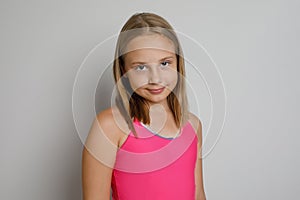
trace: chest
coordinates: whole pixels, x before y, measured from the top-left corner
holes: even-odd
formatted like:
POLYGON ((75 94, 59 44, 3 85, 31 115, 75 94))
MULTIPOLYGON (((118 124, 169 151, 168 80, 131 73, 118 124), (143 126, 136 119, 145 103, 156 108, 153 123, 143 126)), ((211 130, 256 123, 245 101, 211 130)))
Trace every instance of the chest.
POLYGON ((156 169, 164 167, 169 165, 175 162, 181 166, 185 168, 193 168, 195 161, 197 153, 197 137, 191 125, 188 124, 182 128, 181 133, 176 138, 172 139, 168 139, 152 133, 142 126, 136 126, 136 130, 139 136, 139 138, 134 137, 132 133, 126 138, 123 144, 119 149, 117 153, 116 160, 116 167, 126 171, 147 171, 155 168, 156 169))

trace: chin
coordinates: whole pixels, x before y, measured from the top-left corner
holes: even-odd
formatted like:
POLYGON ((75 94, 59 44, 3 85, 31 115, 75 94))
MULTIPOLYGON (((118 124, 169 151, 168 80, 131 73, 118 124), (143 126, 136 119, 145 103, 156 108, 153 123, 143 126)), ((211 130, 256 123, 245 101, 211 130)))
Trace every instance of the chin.
POLYGON ((160 96, 154 97, 144 97, 146 100, 154 103, 160 103, 167 100, 168 95, 165 94, 160 96))

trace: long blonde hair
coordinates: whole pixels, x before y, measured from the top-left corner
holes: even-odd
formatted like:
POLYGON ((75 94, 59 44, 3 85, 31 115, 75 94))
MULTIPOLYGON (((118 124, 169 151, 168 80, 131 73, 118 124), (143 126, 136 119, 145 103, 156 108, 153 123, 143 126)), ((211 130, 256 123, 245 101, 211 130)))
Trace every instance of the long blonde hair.
POLYGON ((170 109, 175 120, 176 126, 180 127, 185 124, 188 118, 188 102, 186 93, 185 72, 185 67, 183 53, 178 38, 171 25, 162 17, 152 13, 136 13, 130 17, 121 30, 117 41, 113 66, 113 73, 115 82, 117 85, 117 92, 115 102, 117 107, 127 123, 129 128, 137 138, 137 134, 133 124, 132 118, 136 118, 146 124, 150 124, 149 107, 147 100, 133 92, 127 79, 121 77, 125 74, 125 70, 123 52, 129 42, 134 38, 142 34, 153 33, 159 34, 165 36, 174 43, 177 62, 178 80, 176 85, 172 92, 167 96, 167 102, 170 109))

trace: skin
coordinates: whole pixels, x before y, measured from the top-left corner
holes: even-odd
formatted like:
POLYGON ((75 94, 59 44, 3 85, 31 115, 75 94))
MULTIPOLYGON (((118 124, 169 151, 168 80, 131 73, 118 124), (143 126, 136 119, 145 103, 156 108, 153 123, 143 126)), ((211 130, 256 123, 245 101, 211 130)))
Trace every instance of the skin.
MULTIPOLYGON (((177 72, 176 68, 177 64, 173 43, 168 39, 162 36, 155 34, 150 35, 145 35, 134 38, 127 46, 127 52, 124 57, 126 74, 124 74, 124 78, 128 78, 131 86, 136 93, 148 100, 151 106, 149 114, 151 119, 150 128, 165 137, 174 137, 168 133, 177 133, 178 130, 176 126, 175 121, 167 104, 166 98, 172 91, 176 85, 177 81, 177 72), (160 88, 165 87, 163 93, 152 95, 148 89, 160 88)), ((99 113, 94 121, 85 144, 82 154, 82 176, 83 200, 110 200, 110 192, 112 173, 117 151, 127 138, 130 131, 127 126, 118 109, 114 106, 99 113)), ((198 137, 198 158, 196 162, 195 175, 196 192, 195 197, 196 200, 206 200, 203 185, 201 150, 202 138, 202 126, 200 120, 193 114, 189 112, 189 119, 198 137)))
POLYGON ((131 40, 127 46, 127 52, 124 57, 125 68, 126 72, 123 77, 128 78, 132 89, 139 95, 145 98, 150 104, 150 117, 151 121, 150 126, 154 131, 158 132, 162 131, 164 125, 169 125, 168 129, 174 129, 172 133, 176 133, 177 129, 175 123, 163 123, 173 117, 170 109, 168 106, 166 98, 170 94, 177 84, 177 62, 174 44, 168 39, 157 34, 153 34, 151 35, 145 35, 137 37, 131 40), (165 87, 164 91, 159 94, 154 94, 150 93, 149 89, 156 89, 165 87))

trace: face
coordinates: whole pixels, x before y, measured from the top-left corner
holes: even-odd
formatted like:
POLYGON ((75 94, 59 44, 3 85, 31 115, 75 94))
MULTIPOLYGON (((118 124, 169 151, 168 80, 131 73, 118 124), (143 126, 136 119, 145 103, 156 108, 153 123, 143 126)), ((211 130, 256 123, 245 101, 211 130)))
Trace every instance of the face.
POLYGON ((133 39, 128 43, 124 57, 125 71, 127 72, 123 75, 127 77, 132 88, 137 94, 145 98, 150 104, 157 103, 162 103, 166 102, 166 98, 172 91, 175 87, 177 83, 177 61, 175 51, 175 47, 172 41, 165 37, 157 34, 152 34, 150 35, 145 35, 139 36, 133 39))

